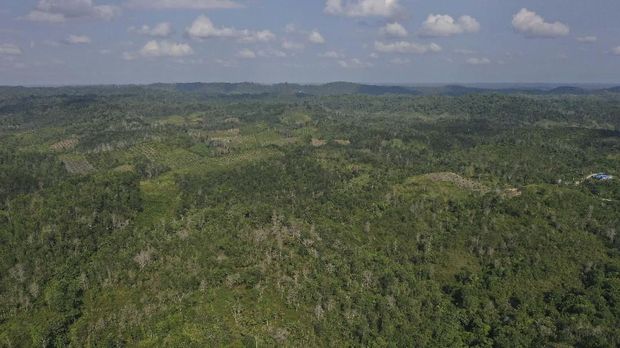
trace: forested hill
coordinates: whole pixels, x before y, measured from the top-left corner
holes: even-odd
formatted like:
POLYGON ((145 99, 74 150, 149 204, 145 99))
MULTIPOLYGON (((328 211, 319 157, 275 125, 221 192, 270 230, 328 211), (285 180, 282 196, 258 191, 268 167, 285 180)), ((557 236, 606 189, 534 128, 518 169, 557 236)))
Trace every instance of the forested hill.
POLYGON ((284 95, 318 95, 316 96, 351 94, 381 95, 388 94, 400 94, 411 95, 420 93, 413 88, 397 86, 368 85, 343 82, 332 83, 319 85, 307 85, 283 83, 281 84, 267 85, 252 83, 196 83, 166 84, 158 84, 147 86, 150 88, 188 92, 192 92, 212 95, 223 94, 261 94, 284 95))
POLYGON ((469 92, 453 85, 419 95, 399 88, 336 84, 322 86, 230 84, 168 84, 147 86, 103 86, 48 88, 0 88, 0 347, 563 347, 619 347, 620 335, 620 95, 608 92, 586 95, 562 88, 555 94, 469 92))
POLYGON ((487 88, 459 85, 429 86, 393 85, 361 84, 346 82, 336 82, 324 84, 306 84, 284 83, 275 84, 241 83, 160 83, 148 85, 120 85, 49 87, 43 87, 33 88, 0 86, 0 94, 42 95, 75 94, 93 93, 100 94, 115 94, 145 92, 152 91, 175 92, 186 94, 216 96, 235 95, 308 96, 367 95, 424 95, 457 96, 471 94, 513 94, 536 95, 603 95, 620 93, 620 86, 605 88, 584 88, 575 86, 541 87, 521 87, 517 86, 498 88, 487 88))

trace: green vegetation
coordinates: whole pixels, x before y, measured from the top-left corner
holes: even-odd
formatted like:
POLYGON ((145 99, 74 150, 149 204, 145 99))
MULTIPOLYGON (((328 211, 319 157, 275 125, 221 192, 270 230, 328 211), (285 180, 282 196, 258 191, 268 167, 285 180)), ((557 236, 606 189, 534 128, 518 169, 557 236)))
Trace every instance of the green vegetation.
POLYGON ((579 95, 474 93, 455 96, 418 93, 412 89, 344 84, 310 87, 302 94, 296 85, 276 85, 263 95, 258 85, 193 84, 45 89, 0 88, 0 346, 15 347, 113 346, 174 347, 231 346, 477 346, 481 347, 544 346, 614 347, 620 345, 620 163, 620 95, 609 92, 579 95), (602 171, 616 177, 605 182, 584 177, 602 171))

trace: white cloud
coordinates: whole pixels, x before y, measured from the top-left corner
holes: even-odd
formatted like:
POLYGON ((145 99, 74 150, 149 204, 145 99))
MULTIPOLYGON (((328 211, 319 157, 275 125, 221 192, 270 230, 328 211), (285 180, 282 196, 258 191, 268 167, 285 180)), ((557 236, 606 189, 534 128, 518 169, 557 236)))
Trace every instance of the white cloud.
POLYGON ((128 52, 123 52, 122 57, 125 60, 129 61, 133 60, 137 58, 137 54, 128 52))
POLYGON ((19 46, 12 44, 0 44, 0 55, 9 55, 14 56, 21 55, 22 51, 19 46))
POLYGON ((353 59, 345 60, 343 59, 338 61, 338 64, 343 68, 349 69, 350 68, 360 68, 371 67, 372 65, 371 63, 365 62, 357 58, 351 58, 353 59))
POLYGON ((207 16, 201 15, 194 21, 190 27, 186 28, 186 33, 191 37, 197 39, 222 38, 232 38, 244 42, 267 42, 275 39, 275 35, 269 30, 256 31, 246 30, 248 29, 240 30, 229 27, 216 27, 212 21, 207 16))
POLYGON ((229 59, 216 59, 215 62, 220 65, 227 68, 232 68, 237 66, 237 64, 236 62, 229 59))
POLYGON ((268 30, 255 31, 241 30, 241 37, 238 39, 242 42, 266 42, 274 40, 277 37, 272 32, 268 30))
POLYGON ((327 0, 324 10, 326 14, 337 15, 341 15, 351 17, 367 17, 371 16, 390 17, 396 15, 401 8, 398 0, 327 0))
POLYGON ((465 15, 460 17, 456 20, 452 17, 448 15, 438 15, 430 14, 423 24, 420 34, 421 36, 430 37, 446 37, 464 33, 472 33, 480 31, 480 25, 476 19, 470 16, 465 15))
POLYGON ((229 0, 127 0, 127 7, 162 9, 190 9, 199 10, 214 9, 238 8, 242 6, 235 1, 229 0))
POLYGON ((161 22, 151 27, 148 25, 144 25, 140 28, 130 27, 129 31, 144 35, 156 37, 167 37, 174 32, 172 26, 169 22, 161 22))
POLYGON ((139 52, 140 55, 144 57, 178 57, 187 56, 193 54, 193 49, 188 44, 182 43, 178 43, 167 41, 160 41, 152 40, 147 42, 143 48, 139 52))
POLYGON ((491 63, 491 60, 487 58, 481 58, 473 57, 466 60, 466 63, 472 65, 486 65, 491 63))
POLYGON ((381 34, 392 37, 400 37, 400 38, 408 36, 408 32, 402 25, 397 22, 392 22, 394 23, 389 23, 380 29, 381 34))
POLYGON ((283 41, 281 47, 287 50, 300 50, 304 49, 305 46, 303 44, 291 41, 286 40, 284 41, 283 41))
POLYGON ((374 45, 375 50, 380 52, 389 53, 412 53, 416 54, 433 53, 439 52, 442 50, 441 46, 434 43, 426 44, 421 44, 413 42, 403 41, 387 43, 376 41, 374 45))
POLYGON ((245 59, 253 59, 257 56, 255 52, 247 48, 242 50, 237 53, 237 57, 245 59))
POLYGON ((407 58, 406 58, 397 57, 392 59, 391 58, 390 63, 397 65, 400 65, 407 64, 411 63, 411 60, 407 58))
POLYGON ((44 40, 42 43, 47 46, 52 47, 56 47, 60 46, 60 43, 58 41, 50 40, 44 40))
POLYGON ((527 37, 536 38, 534 37, 548 38, 564 36, 568 35, 571 29, 565 24, 558 21, 552 23, 548 22, 545 22, 544 18, 533 12, 523 7, 518 13, 513 16, 512 24, 515 29, 527 37))
POLYGON ((618 46, 613 48, 612 47, 612 52, 615 56, 616 55, 620 56, 620 46, 618 46))
POLYGON ((55 23, 60 23, 64 22, 68 19, 85 18, 109 20, 117 16, 120 12, 120 8, 112 5, 97 5, 91 0, 39 0, 34 9, 27 14, 24 18, 31 21, 55 23))
POLYGON ((294 33, 297 29, 296 25, 292 23, 290 23, 285 26, 284 31, 287 33, 294 33))
POLYGON ((468 49, 454 49, 454 53, 458 54, 467 55, 471 55, 476 53, 475 51, 468 49))
POLYGON ((344 54, 339 53, 335 51, 326 51, 328 52, 320 53, 318 56, 322 58, 339 59, 340 59, 344 58, 344 54))
POLYGON ((23 18, 35 22, 61 23, 66 20, 64 15, 56 13, 52 13, 36 10, 32 10, 23 18))
POLYGON ((313 30, 308 36, 308 40, 312 43, 317 44, 321 44, 325 43, 325 40, 323 36, 316 30, 313 30))
POLYGON ((458 22, 460 26, 463 30, 464 32, 471 33, 478 32, 480 29, 480 25, 478 21, 474 18, 470 16, 466 15, 464 16, 459 17, 458 22))
POLYGON ((191 26, 186 29, 187 33, 190 37, 203 39, 212 38, 235 38, 239 37, 239 31, 233 28, 229 28, 225 27, 217 28, 209 18, 203 15, 201 15, 193 22, 191 26))
POLYGON ((271 49, 264 49, 266 50, 261 50, 257 51, 257 55, 261 57, 272 57, 283 58, 288 56, 287 53, 279 50, 271 49))
POLYGON ((67 37, 64 41, 64 43, 74 45, 86 44, 90 44, 92 41, 89 36, 83 35, 74 35, 72 34, 67 37))
POLYGON ((598 41, 598 38, 595 36, 580 36, 582 37, 577 37, 576 40, 581 43, 594 43, 598 41))

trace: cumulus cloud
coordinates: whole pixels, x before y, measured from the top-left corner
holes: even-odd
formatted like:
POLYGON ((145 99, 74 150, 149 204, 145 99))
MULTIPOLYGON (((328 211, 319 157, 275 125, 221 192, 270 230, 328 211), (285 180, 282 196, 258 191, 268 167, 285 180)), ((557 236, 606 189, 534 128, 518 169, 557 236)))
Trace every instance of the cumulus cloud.
POLYGON ((297 31, 297 28, 295 24, 294 23, 290 23, 285 26, 284 31, 287 33, 293 33, 297 31))
POLYGON ((580 36, 582 37, 577 37, 576 40, 581 43, 594 43, 598 41, 598 38, 595 36, 580 36))
POLYGON ((344 58, 344 54, 339 53, 335 51, 326 51, 328 52, 320 53, 318 56, 322 58, 339 59, 340 59, 344 58))
POLYGON ((411 60, 407 58, 406 58, 397 57, 392 59, 391 58, 390 63, 397 65, 400 65, 407 64, 411 63, 411 60))
POLYGON ((127 7, 160 9, 192 9, 196 10, 217 9, 238 8, 242 6, 235 1, 229 0, 127 0, 127 7))
POLYGON ((389 23, 380 29, 381 34, 392 37, 400 37, 400 38, 408 36, 408 32, 402 25, 397 22, 392 22, 394 23, 389 23))
POLYGON ((339 65, 343 68, 347 69, 354 68, 360 68, 371 67, 372 65, 371 63, 367 62, 365 62, 357 58, 351 58, 353 59, 345 60, 343 59, 338 61, 338 65, 339 65))
POLYGON ((456 48, 458 49, 454 49, 454 53, 458 54, 467 55, 471 55, 476 53, 475 51, 468 49, 456 48))
POLYGON ((135 59, 139 56, 137 54, 128 52, 123 52, 122 57, 125 60, 130 61, 135 59))
POLYGON ((442 51, 442 47, 434 43, 426 44, 422 44, 413 42, 403 41, 387 43, 376 41, 374 45, 375 50, 380 52, 389 53, 410 53, 417 54, 434 53, 442 51))
POLYGON ((515 30, 523 34, 527 37, 536 38, 536 37, 545 38, 550 38, 564 36, 568 35, 571 29, 565 24, 558 21, 552 23, 550 22, 545 22, 544 18, 536 13, 525 8, 522 8, 518 13, 513 16, 512 24, 515 30))
POLYGON ((325 43, 325 40, 323 36, 316 30, 313 30, 308 36, 308 40, 312 43, 317 44, 321 44, 325 43))
POLYGON ((446 37, 464 33, 472 33, 480 31, 480 25, 476 19, 470 16, 465 15, 460 17, 456 20, 452 17, 448 15, 440 15, 430 14, 423 24, 420 34, 420 36, 429 37, 446 37))
POLYGON ((37 22, 60 23, 67 21, 63 14, 45 12, 37 10, 31 10, 24 18, 30 21, 37 22))
POLYGON ((14 56, 21 55, 22 51, 19 46, 12 44, 0 44, 0 55, 14 56))
POLYGON ((300 50, 304 49, 305 46, 301 43, 286 40, 282 42, 282 48, 286 49, 287 50, 300 50))
POLYGON ((618 46, 613 48, 612 47, 612 52, 615 56, 616 55, 620 56, 620 46, 618 46))
POLYGON ((28 13, 24 18, 31 21, 55 23, 62 23, 69 19, 85 18, 110 20, 120 13, 120 8, 112 5, 97 5, 91 0, 39 0, 35 8, 28 13))
POLYGON ((162 41, 152 40, 147 42, 143 48, 139 52, 140 56, 147 57, 178 57, 187 56, 193 54, 193 49, 188 44, 182 43, 178 43, 167 41, 162 41))
POLYGON ((257 57, 256 53, 250 49, 246 49, 248 48, 242 50, 237 53, 237 57, 245 59, 253 59, 257 57))
POLYGON ((486 65, 491 63, 491 60, 487 58, 481 58, 473 57, 466 60, 466 63, 472 65, 486 65))
POLYGON ((88 36, 84 35, 74 35, 72 34, 67 37, 64 41, 65 44, 76 45, 89 44, 93 41, 88 36))
POLYGON ((263 57, 270 57, 283 58, 288 56, 287 53, 279 50, 273 49, 263 49, 265 50, 260 50, 256 52, 258 56, 263 57))
POLYGON ((216 27, 212 21, 206 15, 201 15, 194 21, 190 27, 186 28, 186 33, 191 37, 197 39, 222 38, 231 38, 236 39, 242 42, 265 42, 274 40, 276 37, 272 32, 268 30, 254 31, 245 29, 241 30, 229 27, 216 27))
POLYGON ((241 33, 242 33, 239 39, 242 42, 266 42, 274 40, 277 37, 271 31, 267 30, 254 31, 242 30, 241 33))
POLYGON ((368 17, 373 16, 388 17, 395 16, 401 8, 398 0, 327 0, 324 10, 325 13, 333 15, 339 15, 351 17, 368 17))
POLYGON ((138 28, 132 27, 129 28, 129 31, 144 35, 156 37, 167 37, 174 32, 172 26, 169 22, 162 22, 157 24, 152 27, 148 25, 144 25, 138 28))

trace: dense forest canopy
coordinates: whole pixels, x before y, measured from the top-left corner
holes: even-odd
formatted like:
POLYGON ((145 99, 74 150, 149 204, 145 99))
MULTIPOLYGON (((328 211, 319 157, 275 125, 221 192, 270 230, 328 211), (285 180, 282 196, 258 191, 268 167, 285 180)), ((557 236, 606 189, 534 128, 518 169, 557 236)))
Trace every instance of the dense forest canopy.
POLYGON ((0 346, 302 346, 477 346, 481 347, 536 346, 612 347, 620 345, 620 144, 620 95, 613 89, 589 91, 564 88, 548 91, 497 91, 450 86, 427 89, 338 83, 320 86, 233 84, 200 84, 42 88, 0 87, 0 346), (607 181, 589 176, 596 172, 613 176, 607 181))

